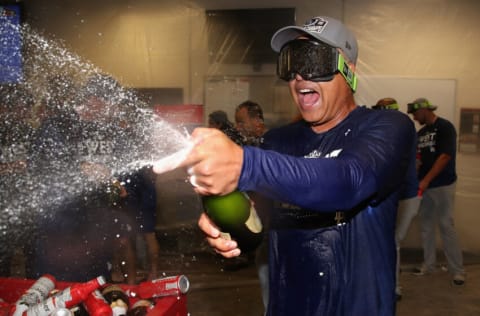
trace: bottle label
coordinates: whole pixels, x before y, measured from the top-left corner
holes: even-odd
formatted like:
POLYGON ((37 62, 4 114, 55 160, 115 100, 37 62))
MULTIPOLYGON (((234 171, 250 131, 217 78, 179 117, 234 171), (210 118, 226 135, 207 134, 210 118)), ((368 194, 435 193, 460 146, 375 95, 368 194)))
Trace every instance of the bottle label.
POLYGON ((220 232, 220 237, 227 240, 232 240, 232 239, 231 235, 227 232, 220 232))
POLYGON ((255 233, 259 233, 261 232, 263 227, 260 219, 253 205, 251 205, 250 209, 250 213, 249 217, 245 223, 245 224, 249 230, 255 233))

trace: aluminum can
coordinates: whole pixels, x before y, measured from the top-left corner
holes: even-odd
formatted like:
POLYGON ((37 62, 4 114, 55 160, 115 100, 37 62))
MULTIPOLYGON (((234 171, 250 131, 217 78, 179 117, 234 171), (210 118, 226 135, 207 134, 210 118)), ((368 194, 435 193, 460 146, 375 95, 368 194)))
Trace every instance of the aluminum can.
POLYGON ((190 284, 188 278, 184 275, 178 275, 176 276, 171 276, 152 280, 143 282, 139 284, 135 290, 137 295, 142 299, 146 299, 167 296, 177 296, 181 294, 185 294, 189 289, 190 284))

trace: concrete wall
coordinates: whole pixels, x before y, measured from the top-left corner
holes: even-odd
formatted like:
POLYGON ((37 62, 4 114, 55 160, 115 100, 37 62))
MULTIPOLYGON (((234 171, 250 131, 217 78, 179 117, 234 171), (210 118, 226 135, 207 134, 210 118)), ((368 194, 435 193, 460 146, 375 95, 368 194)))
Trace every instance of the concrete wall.
MULTIPOLYGON (((118 78, 125 85, 135 87, 183 88, 185 103, 205 104, 205 82, 211 78, 242 78, 250 82, 249 98, 259 101, 273 121, 286 119, 294 114, 285 86, 275 79, 275 65, 263 65, 260 69, 247 65, 208 64, 207 39, 204 11, 208 9, 275 7, 296 7, 297 23, 301 23, 313 14, 333 16, 344 21, 357 35, 360 47, 358 70, 359 78, 376 75, 403 78, 456 79, 455 108, 455 126, 459 126, 459 110, 464 107, 479 108, 480 92, 476 85, 480 80, 480 73, 477 61, 480 51, 480 2, 476 0, 415 0, 395 1, 391 0, 295 1, 268 0, 259 2, 250 0, 235 1, 205 0, 190 1, 116 0, 94 1, 26 0, 27 22, 48 36, 63 40, 71 50, 118 78)), ((467 251, 480 252, 480 230, 475 228, 479 220, 480 199, 478 155, 459 154, 458 163, 459 180, 457 190, 456 219, 462 245, 467 251)), ((169 216, 162 216, 164 222, 195 219, 198 209, 178 217, 172 210, 169 216)), ((406 246, 420 245, 416 225, 407 237, 406 246)), ((177 182, 180 190, 188 190, 181 182, 177 182)), ((192 195, 182 198, 194 204, 192 195)), ((366 104, 372 104, 377 100, 365 100, 366 104)), ((182 175, 176 175, 176 180, 182 182, 182 175)), ((374 85, 365 89, 375 89, 374 85)))

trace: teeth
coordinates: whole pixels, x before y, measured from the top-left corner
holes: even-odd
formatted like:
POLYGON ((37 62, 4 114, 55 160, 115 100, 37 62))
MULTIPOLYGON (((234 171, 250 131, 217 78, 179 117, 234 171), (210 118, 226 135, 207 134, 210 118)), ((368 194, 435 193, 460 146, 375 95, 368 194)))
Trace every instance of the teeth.
POLYGON ((301 89, 299 92, 303 94, 308 93, 310 93, 314 91, 310 89, 301 89))

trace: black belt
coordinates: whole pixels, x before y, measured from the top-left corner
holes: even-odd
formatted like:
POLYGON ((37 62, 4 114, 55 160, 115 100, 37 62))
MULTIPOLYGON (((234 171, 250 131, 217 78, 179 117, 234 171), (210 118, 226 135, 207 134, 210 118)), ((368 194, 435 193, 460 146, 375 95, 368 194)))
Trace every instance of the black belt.
POLYGON ((271 227, 274 229, 310 229, 330 227, 346 224, 360 212, 363 208, 354 209, 346 211, 324 212, 313 211, 300 208, 293 207, 282 203, 276 208, 272 217, 271 227))

